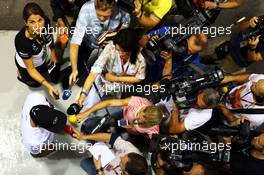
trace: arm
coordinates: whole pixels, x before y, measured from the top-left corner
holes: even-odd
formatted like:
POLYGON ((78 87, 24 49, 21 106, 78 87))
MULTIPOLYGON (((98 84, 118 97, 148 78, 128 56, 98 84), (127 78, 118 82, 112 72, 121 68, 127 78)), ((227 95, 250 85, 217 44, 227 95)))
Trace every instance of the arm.
POLYGON ((70 44, 70 59, 72 70, 72 72, 69 78, 69 84, 72 84, 70 83, 75 82, 78 74, 78 69, 77 67, 78 59, 79 45, 75 44, 70 44))
POLYGON ((80 113, 77 115, 78 121, 81 121, 88 117, 90 114, 101 109, 103 109, 109 106, 127 106, 129 102, 130 98, 125 98, 127 99, 117 99, 105 100, 101 102, 98 103, 91 108, 85 111, 80 113))
POLYGON ((184 122, 179 121, 179 112, 176 106, 177 105, 174 105, 171 116, 171 119, 169 125, 169 133, 172 134, 179 134, 184 132, 185 130, 186 132, 186 129, 184 125, 184 122))
POLYGON ((117 76, 113 74, 109 73, 106 73, 105 75, 105 79, 109 81, 116 82, 130 83, 131 84, 138 83, 143 80, 141 80, 133 76, 117 76))
POLYGON ((163 70, 163 77, 170 78, 168 79, 172 78, 172 52, 168 52, 162 51, 160 54, 160 55, 165 61, 165 62, 163 70))
POLYGON ((74 130, 73 137, 77 138, 79 140, 88 140, 97 141, 110 142, 111 136, 111 134, 107 133, 98 133, 86 135, 81 134, 81 133, 76 130, 74 130))
POLYGON ((246 74, 242 75, 225 76, 221 83, 221 84, 225 84, 233 81, 239 83, 244 83, 248 81, 250 76, 250 74, 246 74))
POLYGON ((33 62, 32 58, 30 59, 23 59, 25 65, 28 73, 33 79, 41 84, 46 87, 48 91, 51 96, 55 97, 54 94, 57 95, 59 95, 58 91, 55 90, 51 84, 49 84, 49 83, 36 69, 33 64, 33 62))
POLYGON ((220 3, 219 4, 219 8, 224 9, 230 9, 240 7, 244 1, 245 0, 229 0, 228 2, 220 3))
POLYGON ((214 9, 218 8, 223 9, 229 9, 236 8, 240 6, 241 6, 244 1, 245 0, 230 0, 227 2, 219 3, 218 7, 217 5, 218 4, 212 1, 205 1, 204 8, 209 9, 214 9))
POLYGON ((222 103, 220 103, 217 107, 220 111, 221 109, 221 111, 224 115, 229 125, 230 124, 231 124, 237 120, 237 118, 232 114, 234 113, 231 113, 227 107, 222 103))
POLYGON ((248 61, 252 61, 254 62, 263 60, 261 53, 256 51, 258 45, 260 40, 260 34, 259 36, 251 38, 248 43, 249 47, 247 54, 247 57, 248 61))
POLYGON ((62 19, 62 18, 64 15, 63 9, 62 9, 59 1, 57 0, 50 0, 50 4, 52 11, 54 15, 55 20, 58 22, 58 19, 62 19))

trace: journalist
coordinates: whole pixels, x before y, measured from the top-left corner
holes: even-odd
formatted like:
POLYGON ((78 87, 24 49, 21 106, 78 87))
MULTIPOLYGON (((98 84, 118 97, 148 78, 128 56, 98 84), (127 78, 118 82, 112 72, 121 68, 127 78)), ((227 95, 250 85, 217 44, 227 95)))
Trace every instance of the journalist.
POLYGON ((218 107, 225 117, 226 120, 229 125, 234 126, 239 125, 242 120, 246 119, 250 121, 251 128, 253 129, 261 125, 264 121, 263 115, 264 115, 263 107, 264 105, 264 74, 252 74, 250 75, 242 75, 226 76, 222 82, 223 84, 231 82, 235 82, 240 84, 231 89, 230 90, 224 102, 218 105, 218 107))
POLYGON ((85 78, 84 74, 86 71, 85 63, 86 63, 93 49, 98 48, 97 39, 104 31, 116 32, 129 26, 130 22, 129 14, 122 11, 115 6, 115 0, 93 0, 85 3, 82 7, 79 14, 76 24, 76 28, 71 40, 70 51, 70 55, 71 67, 72 71, 69 77, 69 84, 71 84, 77 80, 77 76, 85 78))
POLYGON ((75 130, 73 136, 79 140, 86 140, 101 141, 109 143, 111 145, 113 153, 114 153, 117 159, 117 161, 111 162, 105 167, 100 167, 100 164, 94 164, 92 158, 87 158, 82 160, 81 162, 81 166, 89 175, 104 174, 113 174, 136 175, 143 175, 147 173, 148 171, 148 165, 146 160, 135 146, 129 142, 124 140, 119 136, 114 134, 104 133, 99 133, 87 135, 83 135, 79 133, 79 132, 75 130))

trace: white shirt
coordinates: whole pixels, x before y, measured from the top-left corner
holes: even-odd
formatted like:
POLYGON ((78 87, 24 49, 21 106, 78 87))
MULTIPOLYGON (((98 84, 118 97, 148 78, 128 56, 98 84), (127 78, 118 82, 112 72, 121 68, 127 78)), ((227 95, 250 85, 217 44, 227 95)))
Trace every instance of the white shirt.
MULTIPOLYGON (((191 108, 187 109, 183 109, 179 110, 179 116, 180 120, 184 122, 184 127, 185 125, 186 130, 192 130, 196 129, 200 127, 210 120, 212 116, 212 109, 200 109, 191 108)), ((162 100, 157 104, 155 105, 157 106, 161 105, 163 103, 167 109, 170 115, 173 108, 173 99, 171 98, 166 101, 162 100)), ((169 118, 168 121, 170 120, 169 118)))
MULTIPOLYGON (((235 91, 243 86, 245 87, 243 91, 240 93, 240 97, 244 100, 241 100, 241 103, 244 109, 255 108, 253 109, 260 108, 264 108, 264 106, 254 105, 255 101, 251 92, 251 86, 253 82, 256 82, 262 79, 264 79, 264 74, 253 74, 249 77, 249 81, 241 85, 234 88, 230 91, 229 95, 232 95, 235 91)), ((264 121, 264 114, 248 114, 234 113, 234 116, 239 118, 242 115, 247 117, 251 122, 251 126, 257 126, 261 125, 264 121)), ((234 109, 231 104, 230 101, 227 101, 226 104, 227 108, 230 109, 234 109)))
POLYGON ((32 93, 27 96, 27 97, 22 110, 21 125, 21 130, 22 140, 27 150, 32 154, 38 154, 40 153, 42 148, 45 149, 44 144, 52 143, 54 139, 54 133, 51 132, 43 128, 39 127, 32 127, 30 121, 30 116, 29 116, 31 108, 37 105, 49 105, 48 101, 46 99, 42 94, 38 93, 32 93))

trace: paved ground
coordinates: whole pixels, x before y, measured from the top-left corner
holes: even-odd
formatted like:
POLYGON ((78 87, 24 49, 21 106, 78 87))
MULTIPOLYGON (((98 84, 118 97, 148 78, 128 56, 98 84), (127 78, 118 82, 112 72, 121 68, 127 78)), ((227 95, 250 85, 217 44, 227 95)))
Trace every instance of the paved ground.
MULTIPOLYGON (((2 62, 0 66, 1 73, 0 76, 1 83, 0 90, 0 140, 0 175, 18 175, 29 174, 31 173, 35 175, 55 175, 86 174, 79 168, 79 162, 84 155, 76 153, 60 153, 49 158, 35 160, 27 154, 21 142, 21 138, 19 132, 20 111, 25 98, 32 90, 23 85, 16 80, 16 69, 14 63, 14 55, 15 51, 13 41, 14 43, 14 37, 18 30, 23 26, 22 13, 23 6, 30 0, 0 0, 0 48, 1 58, 2 62)), ((216 25, 226 26, 242 16, 250 17, 254 15, 261 15, 264 10, 264 1, 258 0, 251 1, 249 0, 245 0, 246 2, 241 8, 234 10, 224 10, 216 22, 216 25)), ((74 93, 69 101, 60 101, 56 103, 60 109, 65 111, 70 102, 74 101, 79 90, 74 88, 74 93)), ((51 17, 51 11, 49 5, 49 0, 35 0, 34 2, 39 3, 43 9, 45 9, 49 17, 51 17)), ((207 52, 211 53, 216 44, 222 41, 225 37, 211 39, 207 52)), ((254 72, 263 73, 264 63, 258 63, 250 67, 254 72)), ((66 136, 61 136, 57 139, 70 143, 73 140, 66 136)), ((230 61, 224 64, 230 65, 230 61)), ((36 91, 46 92, 40 89, 36 91)))

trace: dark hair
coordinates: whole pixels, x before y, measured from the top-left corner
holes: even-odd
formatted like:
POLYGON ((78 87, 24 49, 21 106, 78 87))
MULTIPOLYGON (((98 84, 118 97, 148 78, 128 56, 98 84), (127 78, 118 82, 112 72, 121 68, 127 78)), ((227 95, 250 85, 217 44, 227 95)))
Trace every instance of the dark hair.
POLYGON ((95 7, 96 9, 106 11, 104 10, 112 9, 114 8, 115 2, 114 0, 95 0, 95 7))
POLYGON ((203 101, 209 106, 207 107, 213 108, 218 104, 220 100, 220 96, 219 92, 212 88, 208 88, 206 89, 205 89, 201 92, 205 93, 204 98, 203 96, 203 101))
POLYGON ((23 10, 23 18, 26 23, 28 19, 31 15, 39 15, 45 19, 46 19, 46 17, 45 13, 38 4, 31 2, 33 3, 30 3, 26 4, 26 5, 23 10))
POLYGON ((128 160, 125 166, 125 171, 130 175, 145 175, 148 171, 148 165, 146 159, 142 156, 138 154, 134 153, 130 153, 127 155, 129 159, 128 160))
POLYGON ((207 46, 208 41, 207 40, 207 36, 204 34, 196 34, 195 37, 195 45, 200 46, 204 48, 207 46))
POLYGON ((139 37, 137 34, 136 30, 131 28, 125 28, 127 29, 120 30, 115 37, 113 42, 115 43, 113 44, 117 44, 126 52, 131 52, 130 60, 130 63, 135 64, 140 50, 139 41, 139 37))

